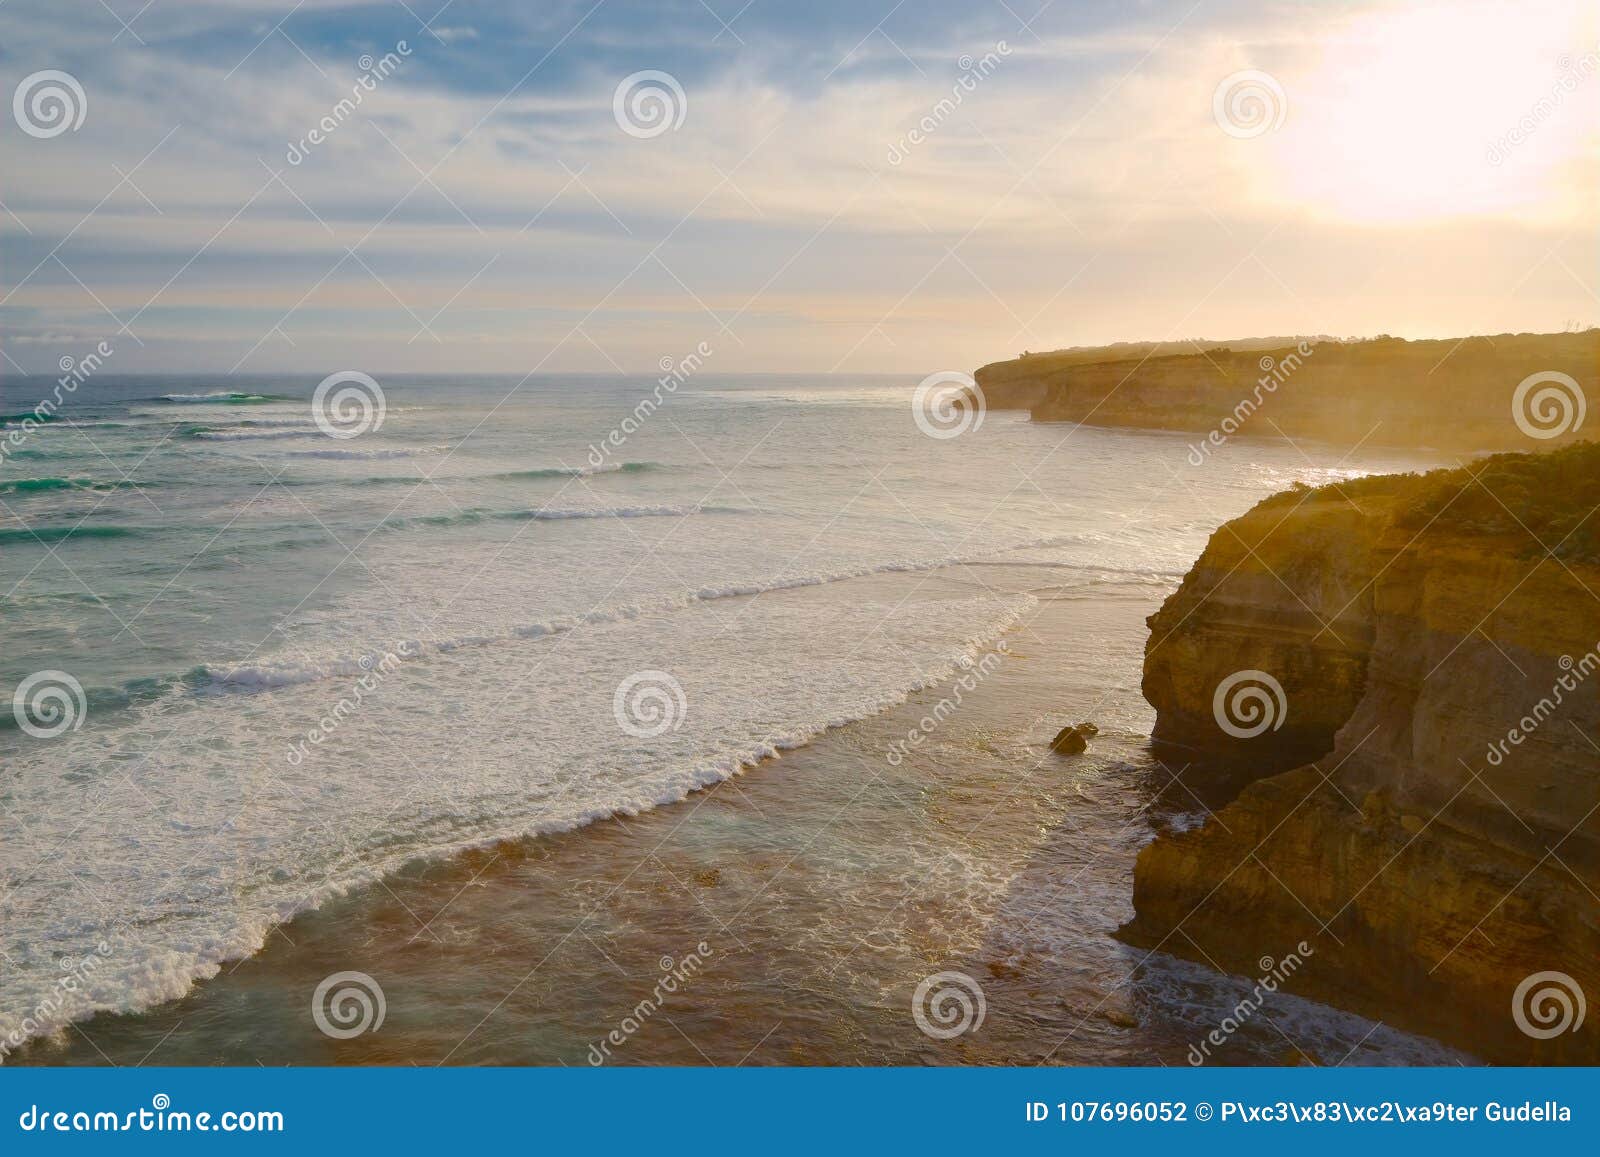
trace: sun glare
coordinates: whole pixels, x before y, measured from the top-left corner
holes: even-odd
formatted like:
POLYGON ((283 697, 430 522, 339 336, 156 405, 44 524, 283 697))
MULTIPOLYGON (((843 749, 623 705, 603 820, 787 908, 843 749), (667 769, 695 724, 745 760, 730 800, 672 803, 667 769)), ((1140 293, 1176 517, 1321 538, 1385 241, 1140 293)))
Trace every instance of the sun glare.
POLYGON ((1301 78, 1284 75, 1289 110, 1285 130, 1274 143, 1282 169, 1265 174, 1276 193, 1340 218, 1369 222, 1412 221, 1509 213, 1548 217, 1571 208, 1560 189, 1559 174, 1594 146, 1600 101, 1600 57, 1597 53, 1595 15, 1567 6, 1559 19, 1531 19, 1528 6, 1494 4, 1422 8, 1364 15, 1324 49, 1301 78))

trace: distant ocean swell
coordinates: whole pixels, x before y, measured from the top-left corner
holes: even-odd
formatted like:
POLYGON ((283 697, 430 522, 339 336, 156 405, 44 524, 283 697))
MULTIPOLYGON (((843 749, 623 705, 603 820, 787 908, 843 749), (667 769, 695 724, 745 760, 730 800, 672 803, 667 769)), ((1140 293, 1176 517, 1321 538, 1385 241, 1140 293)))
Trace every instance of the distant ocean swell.
POLYGON ((290 487, 331 487, 418 486, 436 483, 443 485, 467 482, 500 481, 537 481, 621 473, 632 474, 669 469, 658 463, 641 461, 612 464, 600 468, 560 466, 479 474, 454 474, 433 478, 414 475, 374 475, 357 478, 278 478, 275 484, 290 487))
POLYGON ((83 478, 44 477, 40 478, 0 481, 0 494, 28 494, 58 491, 87 491, 104 492, 125 489, 139 489, 151 487, 155 483, 140 483, 128 480, 99 480, 83 478))
POLYGON ((163 394, 147 401, 194 404, 259 404, 275 402, 286 402, 296 400, 285 396, 251 393, 235 391, 216 391, 203 393, 179 393, 163 394))
POLYGON ((100 526, 79 525, 75 526, 0 528, 0 544, 54 544, 75 539, 96 539, 129 538, 137 536, 142 532, 137 528, 118 526, 100 526))
POLYGON ((402 447, 357 447, 286 451, 278 452, 285 457, 337 460, 354 460, 403 458, 430 455, 447 451, 453 448, 445 443, 426 446, 402 447))
POLYGON ((590 508, 540 508, 509 510, 471 509, 447 514, 401 517, 386 520, 382 523, 383 529, 400 529, 412 526, 445 526, 466 525, 491 520, 520 521, 557 521, 616 518, 681 518, 707 514, 761 514, 755 509, 700 504, 692 505, 677 504, 590 508))
POLYGON ((661 469, 658 463, 629 461, 596 466, 571 467, 563 466, 498 473, 488 477, 511 480, 520 479, 537 479, 559 477, 585 477, 613 473, 637 473, 661 469))
MULTIPOLYGON (((706 515, 733 515, 761 513, 752 509, 706 505, 657 505, 585 508, 523 508, 503 510, 476 508, 432 515, 402 516, 381 520, 375 529, 390 531, 475 525, 488 521, 524 521, 553 522, 596 519, 685 518, 706 515)), ((164 526, 92 525, 81 523, 73 525, 0 528, 0 543, 57 543, 80 539, 152 537, 193 533, 214 534, 212 527, 164 526)), ((326 532, 322 536, 243 543, 232 549, 256 552, 332 540, 326 532)), ((266 529, 315 532, 322 527, 310 524, 278 524, 266 529)), ((25 481, 56 482, 61 480, 50 479, 25 481)), ((43 486, 43 490, 71 488, 43 486)))

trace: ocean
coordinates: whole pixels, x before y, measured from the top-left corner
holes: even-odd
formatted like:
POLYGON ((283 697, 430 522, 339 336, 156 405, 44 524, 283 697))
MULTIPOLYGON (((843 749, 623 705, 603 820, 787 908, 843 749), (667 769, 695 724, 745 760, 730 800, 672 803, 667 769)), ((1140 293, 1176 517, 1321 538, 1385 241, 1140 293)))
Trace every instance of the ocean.
MULTIPOLYGON (((1152 714, 1138 693, 1145 618, 1176 585, 1217 525, 1287 485, 1433 465, 1417 454, 1234 438, 1195 464, 1185 435, 1033 424, 1021 413, 991 412, 956 436, 917 418, 910 378, 697 374, 664 393, 647 377, 381 377, 382 423, 324 431, 313 398, 317 377, 91 377, 38 429, 19 425, 52 383, 11 378, 0 393, 9 439, 0 473, 0 685, 17 703, 0 715, 0 1042, 13 1062, 152 1063, 1183 1063, 1188 1046, 1236 1005, 1245 981, 1123 946, 1110 935, 1130 910, 1131 858, 1161 825, 1201 822, 1207 802, 1164 775, 1147 750, 1152 714), (984 1027, 953 1040, 923 1030, 910 1008, 920 981, 950 971, 982 988, 984 1027), (310 1014, 317 982, 349 971, 381 987, 379 1026, 347 1038, 310 1014), (1102 729, 1085 757, 1051 755, 1054 730, 1082 718, 1102 729), (635 1014, 674 975, 660 1020, 635 1014)), ((1438 1045, 1286 996, 1229 1037, 1234 1062, 1456 1060, 1438 1045)))

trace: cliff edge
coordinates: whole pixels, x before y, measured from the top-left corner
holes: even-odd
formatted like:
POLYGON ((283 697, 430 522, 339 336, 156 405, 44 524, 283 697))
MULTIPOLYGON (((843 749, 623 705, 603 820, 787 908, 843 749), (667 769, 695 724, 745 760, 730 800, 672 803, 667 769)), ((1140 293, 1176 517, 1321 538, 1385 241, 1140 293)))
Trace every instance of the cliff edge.
POLYGON ((1121 932, 1126 940, 1251 976, 1304 941, 1314 949, 1286 989, 1438 1038, 1499 1063, 1600 1063, 1600 1011, 1585 1015, 1600 985, 1600 446, 1580 443, 1546 455, 1497 455, 1463 469, 1380 477, 1275 496, 1218 530, 1181 587, 1150 620, 1143 690, 1158 712, 1157 740, 1182 747, 1183 759, 1221 760, 1258 777, 1199 828, 1160 835, 1137 859, 1133 919, 1121 932))
POLYGON ((1034 354, 981 367, 974 376, 988 407, 1029 410, 1033 420, 1191 432, 1197 466, 1217 443, 1207 438, 1240 435, 1476 451, 1529 448, 1531 431, 1557 445, 1582 437, 1582 390, 1566 383, 1591 383, 1600 365, 1600 328, 1576 333, 1516 334, 1416 341, 1387 337, 1364 340, 1256 339, 1206 347, 1194 342, 1158 343, 1034 354))

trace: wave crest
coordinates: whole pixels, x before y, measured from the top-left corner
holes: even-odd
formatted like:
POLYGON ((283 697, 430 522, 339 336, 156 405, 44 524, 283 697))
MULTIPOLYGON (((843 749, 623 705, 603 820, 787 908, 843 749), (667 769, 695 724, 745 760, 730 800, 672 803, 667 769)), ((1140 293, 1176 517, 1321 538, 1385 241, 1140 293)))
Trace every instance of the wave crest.
POLYGON ((215 391, 203 393, 175 393, 165 394, 146 400, 170 403, 189 404, 254 404, 290 401, 295 400, 285 396, 253 393, 237 391, 215 391))

